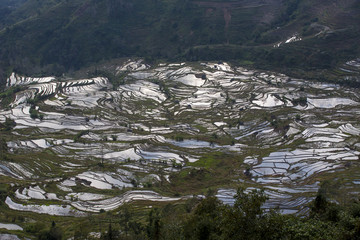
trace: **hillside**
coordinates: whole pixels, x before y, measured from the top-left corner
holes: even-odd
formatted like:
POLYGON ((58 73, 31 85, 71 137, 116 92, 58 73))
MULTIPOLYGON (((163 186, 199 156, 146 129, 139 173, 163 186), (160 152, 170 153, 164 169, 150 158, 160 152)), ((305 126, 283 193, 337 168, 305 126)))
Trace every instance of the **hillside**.
POLYGON ((227 0, 0 0, 0 239, 75 239, 175 239, 269 239, 300 240, 307 239, 352 240, 360 237, 360 45, 360 0, 227 0))
POLYGON ((28 0, 18 6, 1 19, 0 41, 2 45, 0 55, 3 76, 2 81, 14 70, 30 75, 53 74, 58 75, 103 61, 115 58, 134 56, 145 57, 149 60, 165 59, 169 61, 182 60, 192 61, 203 60, 230 60, 240 64, 247 64, 258 68, 273 69, 295 75, 321 80, 342 79, 344 72, 333 71, 346 62, 356 58, 360 55, 359 41, 360 3, 354 0, 338 1, 281 0, 231 1, 185 1, 181 0, 160 1, 134 0, 130 1, 116 0, 48 0, 44 1, 28 0), (327 71, 324 78, 323 69, 327 71), (289 44, 283 44, 288 40, 289 44))
MULTIPOLYGON (((121 235, 109 239, 121 239, 130 232, 134 235, 125 239, 159 239, 146 230, 151 226, 151 212, 158 220, 161 214, 155 209, 160 208, 164 219, 159 223, 164 239, 178 239, 183 234, 192 236, 179 239, 211 239, 194 235, 197 231, 214 232, 222 225, 221 235, 233 235, 231 227, 243 234, 255 234, 250 239, 356 239, 360 218, 359 209, 360 175, 360 124, 358 118, 360 111, 360 98, 358 89, 292 78, 275 72, 245 69, 223 62, 195 62, 146 64, 141 58, 92 67, 86 70, 88 78, 54 77, 27 77, 14 73, 7 79, 7 90, 0 94, 0 213, 0 229, 0 237, 5 232, 36 240, 55 221, 66 239, 76 236, 82 231, 83 236, 75 239, 85 239, 93 233, 103 237, 111 224, 114 230, 121 230, 121 235), (265 189, 262 195, 240 195, 246 210, 254 208, 256 212, 248 218, 238 213, 228 215, 227 206, 235 203, 236 188, 240 185, 249 193, 254 190, 265 189), (197 221, 196 215, 201 214, 199 201, 205 196, 216 196, 216 202, 206 209, 202 220, 197 221), (121 219, 130 210, 131 221, 138 224, 128 229, 121 219), (332 201, 313 202, 318 193, 332 201), (267 214, 269 209, 278 209, 279 214, 267 214), (113 75, 100 77, 104 70, 113 75), (272 234, 267 237, 258 237, 264 233, 272 234), (184 226, 187 220, 191 228, 184 226)), ((360 61, 348 62, 349 67, 360 70, 360 61)), ((223 239, 238 239, 232 236, 223 239)))
POLYGON ((17 8, 23 4, 26 0, 3 0, 1 1, 0 2, 0 21, 1 27, 5 27, 6 25, 11 24, 8 20, 9 15, 14 12, 17 8))

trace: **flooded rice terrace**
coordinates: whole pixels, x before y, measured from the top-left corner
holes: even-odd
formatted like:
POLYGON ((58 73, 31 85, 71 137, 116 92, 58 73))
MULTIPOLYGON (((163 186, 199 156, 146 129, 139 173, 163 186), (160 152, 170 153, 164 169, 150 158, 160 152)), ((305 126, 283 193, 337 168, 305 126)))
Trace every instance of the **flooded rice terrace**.
MULTIPOLYGON (((293 79, 281 74, 264 72, 231 66, 226 63, 189 63, 149 65, 140 60, 130 61, 116 68, 116 75, 122 77, 122 83, 116 89, 107 78, 99 77, 88 79, 39 78, 25 77, 13 73, 6 83, 8 87, 17 86, 21 89, 8 107, 0 110, 0 122, 4 124, 7 118, 16 123, 5 138, 9 154, 0 160, 0 177, 12 182, 11 192, 5 201, 8 207, 16 211, 26 211, 61 216, 86 216, 95 212, 114 210, 126 202, 149 201, 166 202, 183 201, 195 195, 201 196, 205 194, 204 189, 216 189, 216 196, 223 202, 233 204, 236 186, 245 185, 248 190, 264 188, 269 197, 264 207, 279 207, 283 213, 305 213, 309 202, 313 200, 321 182, 326 179, 342 179, 341 189, 350 197, 360 192, 359 164, 360 148, 360 98, 358 90, 345 88, 332 84, 314 83, 299 79, 293 79)), ((16 229, 20 226, 0 224, 3 228, 16 229)))

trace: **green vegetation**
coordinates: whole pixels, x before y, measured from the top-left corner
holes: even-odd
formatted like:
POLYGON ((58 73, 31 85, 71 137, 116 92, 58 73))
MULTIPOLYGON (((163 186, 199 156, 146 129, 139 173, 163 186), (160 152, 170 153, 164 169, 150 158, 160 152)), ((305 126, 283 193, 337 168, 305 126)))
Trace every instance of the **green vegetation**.
MULTIPOLYGON (((0 93, 0 106, 3 107, 7 107, 14 99, 17 92, 21 91, 21 88, 18 86, 14 87, 12 87, 3 92, 0 93)), ((2 87, 1 86, 0 89, 1 90, 3 86, 2 87)))
MULTIPOLYGON (((63 0, 53 1, 49 0, 43 1, 29 0, 22 4, 19 0, 16 8, 9 10, 0 18, 0 39, 2 43, 0 63, 3 67, 0 73, 2 86, 9 69, 22 73, 37 75, 49 74, 59 76, 64 73, 85 67, 99 62, 121 57, 143 57, 149 62, 153 62, 157 59, 165 59, 170 61, 225 60, 267 69, 276 70, 295 76, 299 76, 321 80, 341 81, 334 70, 342 63, 359 56, 360 51, 358 43, 360 34, 358 26, 359 18, 359 4, 345 3, 340 7, 333 7, 329 1, 290 0, 283 4, 279 1, 268 4, 258 1, 243 5, 236 1, 224 1, 220 3, 212 1, 184 1, 180 0, 162 1, 153 1, 135 0, 126 4, 119 0, 109 0, 71 1, 63 0), (285 40, 294 34, 304 31, 305 35, 303 41, 274 48, 274 44, 285 40), (331 33, 318 35, 319 30, 314 30, 313 23, 335 29, 331 33), (326 14, 329 7, 336 11, 331 15, 326 14), (264 19, 263 11, 272 13, 264 19), (341 14, 346 14, 349 18, 340 18, 341 14)), ((123 78, 107 71, 96 69, 93 74, 109 77, 115 88, 123 82, 123 78)), ((343 83, 358 84, 356 80, 348 80, 343 83)))
POLYGON ((82 141, 81 137, 85 135, 89 134, 89 130, 85 130, 81 131, 75 135, 76 136, 72 139, 76 142, 80 142, 82 141))
POLYGON ((201 133, 206 133, 207 131, 207 130, 204 126, 200 125, 195 125, 194 127, 198 129, 200 132, 201 133))
POLYGON ((262 207, 264 203, 268 199, 263 190, 253 190, 247 193, 243 187, 238 188, 233 205, 225 205, 212 195, 213 191, 209 191, 206 198, 202 199, 196 198, 190 198, 186 202, 156 206, 150 210, 145 210, 139 205, 135 206, 126 204, 119 208, 117 212, 101 213, 96 216, 74 221, 71 228, 66 228, 62 220, 57 225, 53 219, 51 226, 43 223, 28 223, 24 229, 27 234, 37 235, 37 239, 61 239, 65 237, 75 237, 75 239, 89 239, 89 232, 98 232, 102 239, 152 239, 246 239, 253 240, 258 239, 315 240, 319 239, 350 240, 359 239, 360 230, 360 201, 355 201, 347 206, 341 206, 328 200, 325 188, 320 188, 315 200, 309 204, 309 212, 307 216, 282 215, 275 209, 266 210, 262 207))
POLYGON ((295 106, 298 105, 302 106, 306 106, 307 104, 307 98, 305 97, 301 97, 297 99, 293 99, 292 102, 295 106))
POLYGON ((2 138, 0 138, 0 159, 3 160, 8 160, 8 147, 6 141, 2 138))
MULTIPOLYGON (((13 232, 21 238, 44 239, 188 239, 360 239, 360 204, 358 196, 359 166, 357 162, 359 146, 358 124, 349 110, 357 106, 299 110, 288 105, 261 108, 251 103, 272 87, 275 93, 268 93, 279 100, 294 105, 307 106, 307 96, 341 97, 358 101, 356 92, 346 89, 330 91, 304 84, 298 89, 291 79, 274 73, 275 78, 262 79, 258 74, 272 75, 266 70, 282 72, 291 77, 338 83, 353 87, 360 87, 359 68, 349 67, 353 72, 342 71, 345 62, 360 57, 360 4, 353 1, 299 0, 279 1, 149 0, 0 0, 0 108, 5 110, 0 127, 0 223, 15 223, 25 230, 13 232), (209 109, 202 110, 190 98, 201 100, 201 88, 173 81, 168 81, 169 71, 182 68, 169 65, 156 69, 150 82, 156 84, 153 91, 141 86, 144 96, 136 97, 136 89, 110 92, 111 85, 94 88, 88 83, 67 80, 78 77, 106 77, 115 91, 122 85, 141 82, 132 71, 119 71, 119 67, 130 57, 136 59, 142 58, 152 71, 155 63, 193 61, 184 65, 193 68, 196 77, 204 80, 213 78, 211 74, 219 69, 202 68, 200 62, 213 61, 217 62, 228 61, 234 69, 240 65, 263 70, 223 79, 231 82, 229 89, 216 81, 207 81, 204 88, 211 90, 222 89, 220 96, 215 93, 209 109), (164 201, 135 201, 107 212, 103 209, 86 217, 65 217, 11 210, 5 202, 7 195, 19 204, 66 205, 81 200, 77 193, 102 194, 108 200, 131 190, 150 190, 166 197, 176 197, 180 199, 169 204, 164 201), (263 190, 244 191, 262 187, 266 180, 267 191, 276 194, 283 194, 281 187, 293 190, 293 186, 317 188, 317 182, 323 182, 317 196, 297 215, 281 215, 278 209, 264 210, 263 205, 268 198, 263 190), (17 93, 26 89, 26 85, 7 87, 6 80, 12 72, 35 77, 54 75, 58 91, 51 96, 41 91, 14 111, 8 111, 17 93), (306 129, 315 124, 327 123, 338 132, 345 127, 348 131, 331 139, 345 142, 328 142, 330 148, 337 149, 347 148, 333 159, 328 155, 317 162, 312 148, 326 146, 326 142, 317 143, 303 138, 306 129), (213 189, 236 188, 240 182, 244 185, 238 189, 233 205, 225 205, 215 197, 213 189), (38 187, 50 194, 39 198, 22 199, 16 196, 28 187, 38 187), (309 150, 303 162, 293 163, 281 153, 298 150, 309 150), (95 179, 105 189, 98 189, 80 175, 100 174, 95 179), (287 44, 283 41, 296 34, 303 40, 287 44), (165 101, 157 101, 152 98, 161 94, 167 96, 165 101), (60 185, 65 180, 76 183, 68 187, 60 185), (112 176, 126 187, 107 182, 113 181, 112 176), (337 185, 332 185, 323 179, 338 181, 337 185), (273 156, 278 162, 263 162, 273 156), (83 95, 82 89, 96 89, 83 95), (45 99, 54 100, 53 104, 44 104, 45 99), (74 91, 66 91, 68 87, 79 87, 74 91), (289 83, 287 90, 277 89, 289 83), (29 114, 22 111, 30 105, 29 114), (191 145, 191 141, 205 141, 191 145), (309 166, 302 166, 306 159, 309 166)), ((298 194, 295 189, 288 200, 297 202, 299 195, 307 199, 315 195, 313 191, 298 194)), ((293 204, 290 210, 298 210, 299 205, 293 204)), ((232 73, 224 71, 225 75, 238 74, 237 69, 232 73)), ((4 229, 0 229, 0 233, 9 233, 4 229)))
POLYGON ((46 230, 42 230, 39 235, 38 238, 40 240, 61 240, 62 238, 62 230, 58 227, 57 227, 55 222, 53 221, 51 225, 50 229, 46 230))
POLYGON ((9 131, 13 129, 16 125, 15 121, 12 119, 7 117, 6 116, 5 121, 4 123, 0 123, 0 131, 9 131))
POLYGON ((35 109, 35 108, 34 104, 30 109, 29 111, 30 115, 31 118, 33 119, 40 118, 38 119, 42 120, 44 116, 43 114, 39 114, 39 111, 35 109))
POLYGON ((222 158, 225 156, 221 153, 216 153, 212 154, 209 154, 200 158, 199 160, 189 165, 196 167, 203 167, 207 169, 211 169, 210 168, 214 169, 218 167, 217 165, 219 165, 223 163, 222 158))
POLYGON ((263 191, 258 190, 254 190, 247 194, 245 193, 243 188, 239 188, 235 197, 235 201, 234 206, 224 205, 214 197, 210 196, 200 201, 191 198, 184 206, 187 212, 176 210, 176 206, 169 205, 161 209, 154 209, 150 211, 146 229, 148 239, 358 239, 360 218, 359 211, 360 202, 355 202, 347 208, 343 208, 336 204, 329 202, 324 196, 321 189, 311 206, 310 215, 306 217, 302 218, 291 215, 281 215, 274 208, 269 211, 265 211, 262 207, 267 198, 263 191))
MULTIPOLYGON (((7 196, 8 192, 7 186, 2 184, 0 184, 0 205, 4 205, 3 204, 7 196)), ((1 156, 0 156, 1 159, 3 157, 1 156)), ((1 141, 0 144, 2 144, 1 141)), ((1 151, 0 153, 1 155, 1 151)))

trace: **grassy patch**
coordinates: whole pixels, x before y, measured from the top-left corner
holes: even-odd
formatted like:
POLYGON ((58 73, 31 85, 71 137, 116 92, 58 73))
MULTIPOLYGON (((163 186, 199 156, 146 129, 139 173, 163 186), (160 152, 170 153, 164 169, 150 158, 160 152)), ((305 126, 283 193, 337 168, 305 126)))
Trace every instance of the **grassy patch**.
POLYGON ((176 193, 181 193, 181 195, 188 194, 196 194, 206 192, 210 187, 215 189, 227 185, 231 185, 238 175, 236 169, 238 169, 241 162, 238 156, 226 153, 218 152, 214 152, 203 155, 197 162, 187 164, 192 168, 186 168, 182 170, 178 173, 173 173, 170 178, 171 182, 169 187, 169 191, 176 193))
POLYGON ((208 131, 207 128, 201 125, 195 125, 194 127, 198 129, 200 132, 201 133, 206 133, 208 131))
POLYGON ((224 156, 224 154, 222 153, 210 153, 212 154, 208 154, 202 157, 197 161, 188 165, 196 167, 202 167, 208 169, 217 167, 218 165, 222 163, 222 159, 224 156))

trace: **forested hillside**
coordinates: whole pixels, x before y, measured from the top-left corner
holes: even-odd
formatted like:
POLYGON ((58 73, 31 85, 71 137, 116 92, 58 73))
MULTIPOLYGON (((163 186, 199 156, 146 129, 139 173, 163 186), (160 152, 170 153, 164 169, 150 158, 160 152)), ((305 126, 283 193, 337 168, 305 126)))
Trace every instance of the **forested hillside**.
POLYGON ((26 1, 2 1, 13 4, 17 3, 17 8, 7 8, 0 20, 0 40, 1 44, 0 57, 3 75, 14 69, 18 72, 29 74, 57 74, 78 69, 108 59, 134 56, 145 57, 149 60, 159 59, 196 61, 217 60, 232 60, 239 63, 304 75, 303 69, 309 77, 319 77, 319 69, 334 69, 340 64, 355 58, 360 55, 359 42, 360 3, 354 0, 338 1, 283 0, 230 1, 138 0, 127 1, 119 0, 47 0, 41 1, 30 0, 26 1), (313 76, 312 71, 318 72, 313 76))

